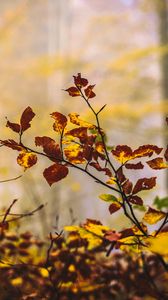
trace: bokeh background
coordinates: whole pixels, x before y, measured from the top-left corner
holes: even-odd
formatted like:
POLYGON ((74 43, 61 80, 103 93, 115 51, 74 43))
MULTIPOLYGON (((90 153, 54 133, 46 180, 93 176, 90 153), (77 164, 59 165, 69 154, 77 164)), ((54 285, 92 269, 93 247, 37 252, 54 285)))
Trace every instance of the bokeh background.
MULTIPOLYGON (((71 98, 62 90, 71 86, 72 82, 72 76, 79 72, 96 86, 95 90, 97 97, 91 100, 96 110, 104 104, 108 105, 101 115, 101 123, 107 132, 109 145, 125 144, 135 147, 144 144, 156 144, 160 147, 167 144, 167 136, 165 128, 165 117, 168 111, 168 0, 162 0, 26 0, 6 0, 0 2, 0 88, 1 102, 0 118, 1 138, 14 138, 15 134, 5 127, 6 123, 5 117, 16 123, 22 112, 27 106, 31 106, 37 116, 32 122, 32 128, 25 133, 25 143, 34 147, 34 137, 42 135, 54 136, 52 129, 52 121, 49 114, 54 111, 59 111, 65 114, 72 112, 78 112, 85 119, 91 121, 93 117, 84 103, 78 98, 71 98)), ((72 170, 70 176, 50 188, 42 175, 43 169, 50 165, 48 161, 40 158, 38 164, 25 172, 21 179, 0 184, 0 192, 1 206, 8 206, 14 198, 20 199, 15 207, 15 211, 27 211, 33 209, 42 203, 47 203, 46 207, 30 220, 24 222, 25 226, 32 226, 37 234, 47 234, 56 224, 59 215, 59 229, 72 222, 72 208, 74 217, 78 223, 89 217, 99 219, 104 223, 116 227, 122 227, 126 220, 120 213, 113 219, 108 212, 108 205, 98 199, 98 194, 107 192, 85 175, 72 170)), ((2 147, 0 151, 0 181, 21 175, 24 171, 15 163, 17 153, 2 147)), ((150 202, 155 195, 165 196, 167 191, 167 181, 164 171, 160 171, 158 175, 158 187, 151 192, 145 192, 143 196, 150 202)), ((132 175, 133 180, 143 175, 142 171, 138 171, 132 175)), ((151 176, 152 171, 147 169, 144 176, 151 176)))

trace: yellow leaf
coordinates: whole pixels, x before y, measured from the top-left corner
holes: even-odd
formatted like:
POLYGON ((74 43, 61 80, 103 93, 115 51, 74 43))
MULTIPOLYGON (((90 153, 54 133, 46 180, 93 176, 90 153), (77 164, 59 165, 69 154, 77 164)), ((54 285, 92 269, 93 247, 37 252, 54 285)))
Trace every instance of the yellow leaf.
POLYGON ((168 232, 161 232, 163 233, 159 233, 156 237, 151 237, 146 240, 148 244, 149 250, 155 253, 157 253, 161 255, 168 255, 168 232))
POLYGON ((37 160, 37 157, 35 153, 23 151, 21 152, 20 153, 17 158, 17 162, 20 166, 24 167, 25 171, 28 167, 29 168, 36 164, 37 160))
POLYGON ((96 129, 96 126, 92 124, 82 120, 79 118, 79 114, 75 113, 71 113, 70 115, 69 113, 70 122, 74 124, 82 127, 86 127, 90 129, 96 129))
POLYGON ((114 177, 110 177, 107 181, 106 183, 112 185, 116 183, 116 178, 114 177))
POLYGON ((166 213, 165 213, 161 211, 156 210, 150 207, 149 207, 147 212, 145 214, 143 218, 143 222, 144 221, 149 224, 152 225, 156 223, 165 217, 166 213))
POLYGON ((83 154, 82 152, 83 150, 81 146, 77 144, 70 144, 72 145, 68 145, 64 150, 65 156, 68 158, 69 162, 76 164, 80 164, 85 163, 85 159, 83 158, 83 154))
POLYGON ((11 284, 14 286, 21 285, 23 281, 21 277, 17 277, 17 278, 11 280, 11 284))

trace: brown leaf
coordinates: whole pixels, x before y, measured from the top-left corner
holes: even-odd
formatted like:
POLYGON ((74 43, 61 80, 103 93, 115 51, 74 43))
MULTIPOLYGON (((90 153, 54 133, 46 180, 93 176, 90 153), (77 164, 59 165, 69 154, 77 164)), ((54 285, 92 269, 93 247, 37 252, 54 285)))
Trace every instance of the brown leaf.
POLYGON ((128 169, 143 169, 144 167, 142 163, 140 162, 134 164, 133 163, 129 163, 125 164, 125 167, 128 169))
POLYGON ((47 154, 52 161, 57 161, 62 159, 62 156, 61 151, 59 146, 52 138, 45 136, 41 137, 35 137, 35 145, 37 146, 41 146, 43 147, 43 151, 47 154))
POLYGON ((121 204, 117 202, 113 202, 115 203, 110 204, 109 208, 110 214, 112 214, 119 210, 121 208, 121 204))
POLYGON ((61 164, 56 163, 52 165, 44 170, 43 174, 45 178, 50 186, 54 183, 59 181, 68 175, 68 169, 65 165, 61 165, 61 164))
POLYGON ((132 195, 133 194, 135 194, 143 190, 148 190, 153 188, 156 184, 156 177, 153 177, 149 178, 143 178, 138 180, 133 189, 132 195))
POLYGON ((140 197, 136 195, 133 195, 128 198, 129 202, 131 202, 133 204, 139 205, 143 205, 143 201, 140 197))
POLYGON ((74 77, 74 81, 75 85, 79 88, 85 87, 88 83, 88 80, 84 78, 81 78, 81 73, 78 73, 77 76, 72 76, 74 77))
POLYGON ((87 127, 78 127, 80 128, 75 128, 71 130, 67 131, 65 135, 67 136, 71 135, 69 136, 77 137, 80 141, 81 143, 85 143, 87 139, 87 127))
POLYGON ((8 127, 14 131, 15 132, 19 133, 20 131, 20 125, 16 123, 11 123, 11 122, 7 120, 6 127, 8 127))
POLYGON ((132 158, 132 150, 129 146, 125 145, 117 145, 119 146, 115 146, 117 147, 111 151, 112 153, 117 159, 118 160, 122 163, 124 163, 130 159, 132 158))
POLYGON ((20 121, 21 129, 22 133, 23 132, 32 126, 31 125, 30 123, 33 118, 34 118, 35 114, 32 110, 31 107, 27 107, 22 114, 20 121))
POLYGON ((102 171, 105 172, 106 175, 110 177, 112 176, 112 174, 109 168, 102 168, 98 162, 96 163, 97 162, 92 162, 88 164, 93 167, 98 171, 102 171))
POLYGON ((132 182, 127 179, 125 183, 124 183, 122 187, 125 194, 130 194, 132 190, 133 185, 132 182))
POLYGON ((95 97, 96 95, 93 91, 93 87, 94 89, 95 85, 89 85, 84 91, 87 98, 89 99, 95 97))
POLYGON ((55 121, 53 125, 53 129, 57 132, 62 133, 62 132, 65 128, 67 124, 67 120, 66 116, 58 112, 54 112, 50 114, 51 116, 55 121))
POLYGON ((162 157, 158 157, 149 161, 147 161, 147 163, 152 169, 156 169, 155 170, 168 168, 168 164, 165 163, 162 157))
POLYGON ((2 141, 1 140, 1 144, 2 144, 8 147, 14 149, 12 150, 22 151, 24 148, 16 142, 14 140, 10 139, 2 141))
POLYGON ((120 183, 123 183, 126 179, 125 175, 123 173, 123 169, 121 166, 117 171, 117 177, 120 183))
POLYGON ((71 87, 65 90, 66 91, 70 94, 69 95, 73 97, 80 96, 80 94, 79 90, 75 87, 71 87))

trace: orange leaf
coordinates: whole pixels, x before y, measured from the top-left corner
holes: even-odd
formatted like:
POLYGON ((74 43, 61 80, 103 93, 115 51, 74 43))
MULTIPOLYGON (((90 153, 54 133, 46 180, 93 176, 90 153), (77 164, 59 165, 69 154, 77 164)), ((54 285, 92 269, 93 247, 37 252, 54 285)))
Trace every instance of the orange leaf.
POLYGON ((68 173, 68 169, 65 165, 61 165, 61 164, 56 163, 52 165, 44 170, 43 174, 45 178, 50 186, 54 183, 59 181, 65 177, 66 177, 68 173))
POLYGON ((147 164, 153 169, 157 169, 155 170, 159 169, 163 169, 168 168, 168 164, 165 163, 162 157, 159 157, 152 160, 148 161, 147 160, 147 164))
POLYGON ((36 114, 32 111, 31 107, 27 107, 22 114, 20 121, 21 127, 21 131, 23 132, 29 128, 31 127, 30 123, 33 118, 35 115, 36 114))

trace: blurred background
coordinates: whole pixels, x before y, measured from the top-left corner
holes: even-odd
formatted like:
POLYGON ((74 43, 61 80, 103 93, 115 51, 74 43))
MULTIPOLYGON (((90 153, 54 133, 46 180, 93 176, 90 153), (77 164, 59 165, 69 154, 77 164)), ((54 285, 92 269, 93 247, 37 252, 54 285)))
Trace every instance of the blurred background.
MULTIPOLYGON (((59 111, 65 114, 72 112, 78 112, 85 120, 94 121, 92 116, 85 104, 78 97, 74 98, 69 97, 62 89, 66 89, 72 85, 72 76, 80 72, 92 84, 96 84, 95 90, 97 97, 91 100, 95 109, 99 109, 102 105, 107 104, 106 108, 101 115, 101 125, 107 132, 109 145, 125 144, 135 147, 144 144, 155 144, 162 146, 167 144, 167 137, 165 127, 165 117, 168 111, 168 0, 162 0, 31 0, 6 0, 0 2, 0 86, 1 104, 0 117, 1 139, 14 138, 15 134, 5 127, 6 123, 5 116, 11 121, 17 122, 22 112, 27 106, 31 106, 36 115, 31 128, 25 134, 24 140, 26 144, 34 147, 34 137, 42 135, 54 136, 52 129, 52 121, 49 114, 55 111, 59 111)), ((31 223, 38 234, 46 234, 57 224, 56 219, 59 215, 59 229, 72 222, 72 211, 77 224, 88 218, 95 218, 113 227, 122 227, 126 219, 119 213, 114 219, 108 212, 108 205, 97 198, 99 194, 108 192, 94 182, 84 174, 71 170, 70 176, 50 188, 42 175, 44 168, 50 165, 49 161, 39 158, 39 163, 26 171, 21 179, 11 182, 0 184, 1 206, 8 206, 15 198, 20 199, 15 207, 15 211, 30 211, 42 203, 47 203, 46 207, 31 219, 31 223)), ((23 173, 22 168, 15 163, 17 152, 1 147, 0 152, 0 180, 10 179, 23 173)), ((158 186, 151 192, 145 192, 143 196, 150 202, 155 195, 166 196, 167 185, 165 172, 161 170, 158 174, 158 186)), ((133 180, 144 176, 141 170, 133 173, 133 180)), ((150 177, 153 171, 146 167, 145 176, 150 177)), ((25 225, 30 224, 30 219, 23 221, 25 225)))

